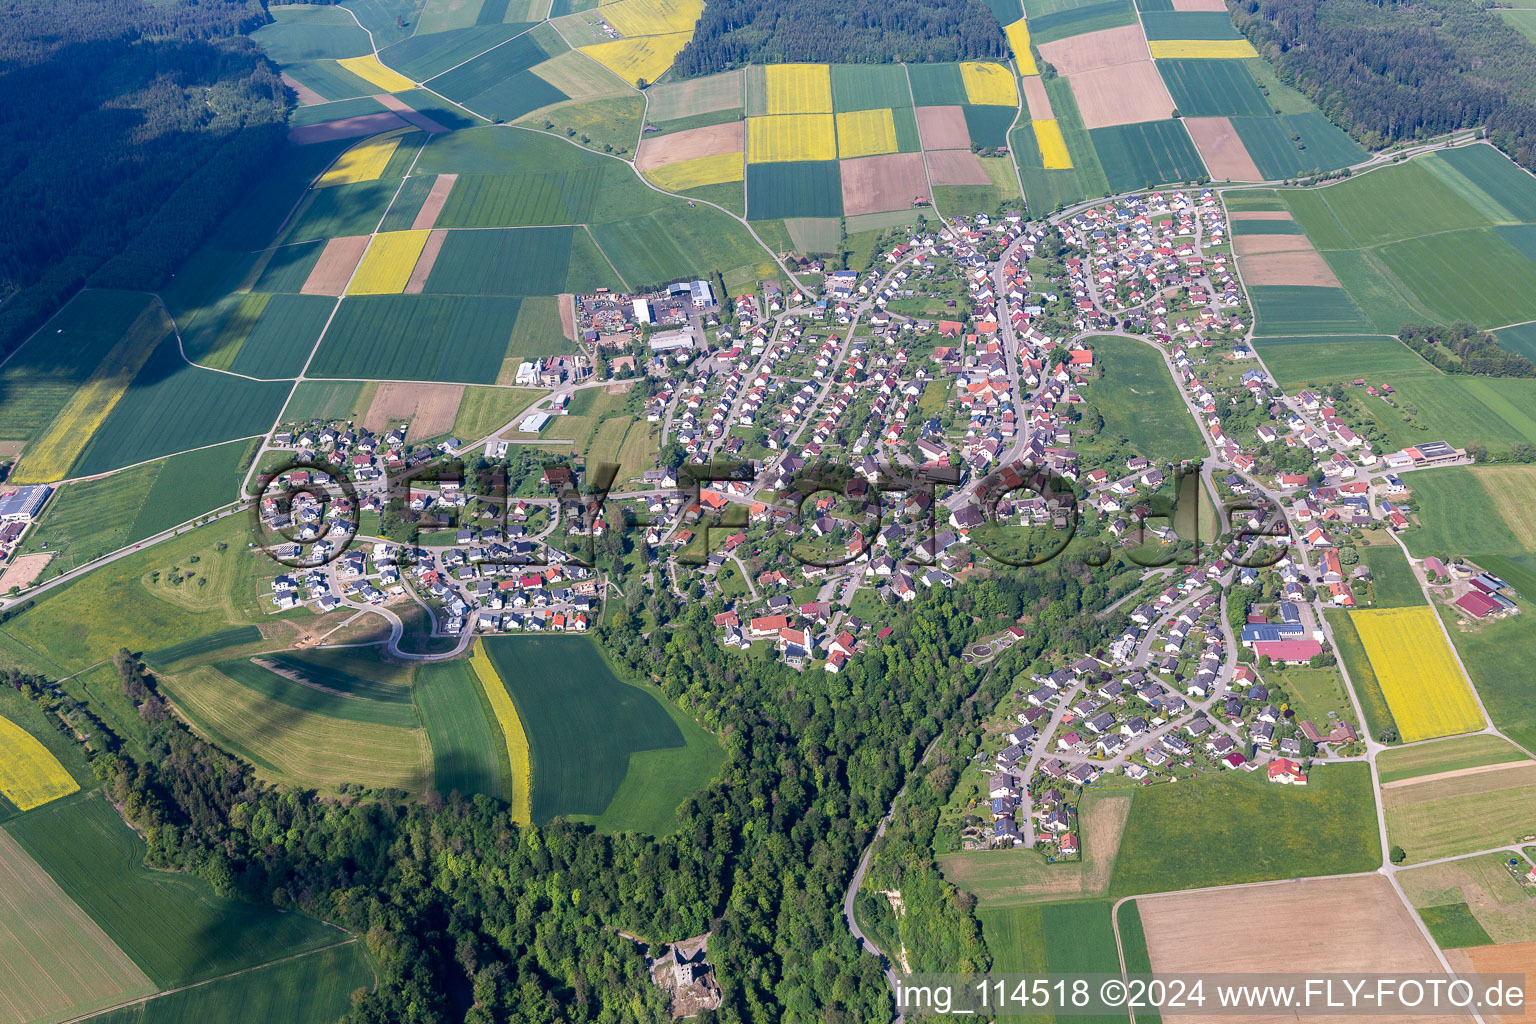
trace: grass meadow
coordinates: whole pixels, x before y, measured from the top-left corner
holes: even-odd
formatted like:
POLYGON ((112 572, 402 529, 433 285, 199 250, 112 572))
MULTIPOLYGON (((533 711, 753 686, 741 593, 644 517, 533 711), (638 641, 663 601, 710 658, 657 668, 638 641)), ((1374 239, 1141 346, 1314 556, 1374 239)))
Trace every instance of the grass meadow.
POLYGON ((1536 613, 1528 598, 1522 598, 1520 615, 1462 629, 1455 611, 1442 607, 1438 609, 1464 666, 1495 726, 1513 741, 1528 749, 1536 748, 1536 706, 1530 699, 1528 672, 1524 668, 1536 654, 1536 613))
POLYGON ((1470 768, 1527 760, 1526 754, 1499 736, 1474 735, 1409 746, 1385 751, 1378 755, 1377 764, 1379 780, 1382 784, 1470 768))

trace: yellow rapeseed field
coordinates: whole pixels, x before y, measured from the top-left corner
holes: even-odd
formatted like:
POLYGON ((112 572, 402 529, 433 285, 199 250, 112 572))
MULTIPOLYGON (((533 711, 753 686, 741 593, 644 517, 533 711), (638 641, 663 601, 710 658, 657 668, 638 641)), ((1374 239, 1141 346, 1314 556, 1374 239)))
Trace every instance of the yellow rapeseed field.
POLYGON ((781 64, 766 66, 767 100, 767 113, 771 115, 832 113, 833 108, 829 65, 824 64, 781 64))
POLYGON ((1401 739, 1407 742, 1479 730, 1485 725, 1472 691, 1447 643, 1434 610, 1426 606, 1352 611, 1351 617, 1396 723, 1401 739))
POLYGON ((1156 59, 1240 59, 1258 56, 1257 52, 1248 40, 1155 40, 1148 42, 1152 57, 1156 59))
POLYGON ((689 31, 618 40, 580 47, 580 50, 631 84, 638 85, 640 81, 653 82, 669 68, 693 33, 689 31))
POLYGON ((696 158, 662 166, 646 172, 646 176, 659 187, 672 191, 678 191, 708 185, 742 181, 745 177, 742 153, 727 153, 696 158))
POLYGON ((383 65, 373 53, 363 56, 339 59, 338 62, 342 67, 386 92, 396 92, 410 90, 416 88, 416 83, 395 71, 383 65))
POLYGON ((1006 26, 1005 33, 1018 65, 1019 74, 1027 76, 1040 74, 1030 47, 1030 36, 1025 19, 1021 19, 1006 26))
POLYGON ((893 112, 888 108, 839 113, 835 114, 838 155, 843 159, 894 153, 898 148, 893 112))
POLYGON ((1049 169, 1070 169, 1073 165, 1058 123, 1055 119, 1033 120, 1032 125, 1043 160, 1043 167, 1049 169))
POLYGON ((389 294, 402 294, 430 233, 428 229, 379 233, 374 236, 356 270, 347 290, 348 295, 389 294))
POLYGON ((703 9, 703 0, 618 0, 618 2, 603 6, 600 14, 625 37, 643 36, 692 31, 703 9))
POLYGON ((62 479, 126 391, 159 342, 170 333, 170 325, 158 303, 150 303, 105 356, 89 378, 78 388, 36 441, 28 443, 9 480, 17 484, 52 482, 62 479))
POLYGON ((962 77, 968 100, 972 105, 985 105, 1018 106, 1019 101, 1017 87, 1011 70, 999 64, 987 62, 962 62, 961 67, 962 77))
POLYGON ((8 801, 24 812, 76 791, 80 787, 58 761, 35 737, 7 719, 0 717, 0 791, 8 801))
POLYGON ((749 162, 756 163, 798 161, 836 160, 837 148, 833 114, 793 114, 749 118, 747 152, 749 162))
POLYGON ((341 154, 316 182, 316 187, 322 187, 376 180, 381 176, 399 144, 399 136, 411 129, 399 129, 372 137, 353 146, 341 154))
POLYGON ((471 660, 471 666, 482 689, 493 710, 506 742, 513 779, 514 792, 510 796, 514 819, 518 824, 531 824, 531 800, 532 772, 530 747, 515 706, 482 644, 476 644, 471 660))

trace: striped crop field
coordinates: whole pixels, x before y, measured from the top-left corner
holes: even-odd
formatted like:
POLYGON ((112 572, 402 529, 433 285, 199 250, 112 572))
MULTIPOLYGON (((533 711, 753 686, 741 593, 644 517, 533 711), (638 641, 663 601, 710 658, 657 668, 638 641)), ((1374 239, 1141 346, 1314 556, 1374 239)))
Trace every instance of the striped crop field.
POLYGON ((747 150, 749 163, 828 161, 836 159, 837 147, 833 114, 788 114, 749 118, 747 150))
POLYGON ((1054 119, 1032 120, 1032 126, 1042 157, 1044 169, 1072 169, 1072 161, 1058 122, 1054 119))
POLYGON ((1404 743, 1475 731, 1485 724, 1469 685, 1446 641, 1434 609, 1426 606, 1355 611, 1350 614, 1404 743))
POLYGON ((1241 59, 1257 57, 1258 53, 1246 39, 1232 40, 1152 40, 1148 43, 1153 59, 1241 59))
POLYGON ((583 46, 579 49, 627 82, 637 85, 642 81, 652 82, 666 72, 692 35, 690 31, 623 39, 583 46))
POLYGON ((1031 76, 1040 74, 1030 47, 1030 34, 1027 27, 1027 20, 1022 18, 1006 26, 1005 32, 1019 69, 1020 75, 1031 76))
POLYGON ((703 0, 620 0, 614 3, 603 5, 599 14, 626 37, 655 35, 684 32, 691 33, 703 9, 703 0))
MULTIPOLYGON (((833 109, 830 68, 824 64, 781 64, 767 66, 766 71, 767 95, 767 113, 771 115, 786 114, 814 114, 831 113, 833 109)), ((819 159, 798 157, 788 159, 819 159)))
POLYGON ((27 811, 78 790, 79 786, 53 755, 31 734, 6 718, 0 717, 0 792, 20 810, 27 811))
POLYGON ((158 302, 146 306, 117 343, 108 351, 91 375, 70 397, 38 439, 27 446, 9 478, 12 483, 56 482, 66 476, 98 429, 122 398, 161 340, 170 333, 171 328, 158 302))
POLYGON ((1017 107, 1019 102, 1017 87, 1011 70, 999 64, 987 62, 962 62, 961 67, 962 78, 969 103, 973 105, 988 105, 1017 107))
POLYGON ((374 236, 348 287, 348 295, 399 294, 403 292, 431 232, 425 229, 381 233, 374 236))
POLYGON ((416 83, 395 71, 383 65, 373 53, 362 56, 338 59, 341 67, 383 90, 390 93, 410 90, 416 88, 416 83))
POLYGON ((527 735, 512 699, 494 664, 487 653, 485 643, 476 644, 471 660, 471 666, 484 694, 491 705, 505 740, 512 773, 513 791, 509 794, 514 820, 520 824, 530 824, 532 819, 532 768, 531 751, 527 735))
POLYGON ((839 113, 835 115, 838 156, 844 159, 893 153, 899 150, 893 111, 889 108, 839 113))
POLYGON ((680 191, 701 186, 743 181, 744 177, 743 157, 741 153, 728 153, 696 158, 662 166, 646 172, 646 177, 658 186, 671 191, 680 191))
POLYGON ((403 128, 368 139, 346 150, 316 182, 316 188, 376 180, 381 176, 399 144, 399 136, 410 130, 403 128))

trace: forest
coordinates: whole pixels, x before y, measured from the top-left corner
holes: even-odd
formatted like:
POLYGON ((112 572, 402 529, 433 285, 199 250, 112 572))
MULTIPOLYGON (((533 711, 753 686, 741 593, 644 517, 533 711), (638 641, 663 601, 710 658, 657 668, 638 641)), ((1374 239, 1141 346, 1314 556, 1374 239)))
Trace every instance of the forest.
POLYGON ((244 33, 269 20, 260 0, 17 0, 0 26, 0 172, 0 274, 0 352, 9 351, 82 284, 140 288, 157 287, 229 209, 238 194, 283 143, 289 95, 276 72, 244 33), (174 217, 161 213, 174 201, 174 217))
POLYGON ((836 63, 947 62, 966 60, 1006 60, 1009 52, 1001 28, 990 10, 978 0, 852 0, 834 5, 816 0, 713 0, 706 4, 692 38, 675 63, 674 72, 684 77, 709 74, 746 65, 794 62, 836 63))
MULTIPOLYGON (((644 977, 644 948, 618 934, 622 931, 652 943, 711 932, 708 949, 724 994, 723 1006, 699 1021, 856 1024, 891 1020, 891 998, 877 959, 861 951, 841 918, 841 896, 886 807, 945 728, 1048 649, 1082 649, 1105 629, 1092 613, 1110 601, 1103 577, 1079 563, 1060 560, 1048 571, 980 579, 952 592, 936 587, 897 623, 894 634, 836 675, 722 658, 712 628, 713 602, 666 603, 667 626, 642 635, 640 619, 623 609, 598 634, 616 669, 633 679, 650 679, 721 738, 729 758, 718 780, 684 804, 673 836, 609 835, 558 820, 542 827, 517 826, 506 804, 489 798, 352 791, 342 801, 260 783, 249 765, 195 737, 170 711, 152 674, 127 650, 114 658, 123 693, 146 727, 138 737, 121 737, 42 678, 12 674, 9 683, 38 702, 68 737, 89 733, 94 772, 126 816, 149 839, 151 864, 197 873, 226 895, 301 909, 362 935, 381 968, 379 990, 356 995, 350 1022, 635 1021, 656 1019, 663 997, 644 977), (990 670, 962 664, 960 652, 981 635, 1030 615, 1031 634, 990 670)), ((927 863, 910 865, 933 884, 912 888, 913 942, 926 961, 959 950, 981 963, 976 922, 927 863)), ((890 859, 924 858, 904 826, 895 831, 881 873, 904 871, 890 859)), ((923 818, 952 775, 922 783, 923 818)), ((934 761, 924 771, 953 769, 934 761)))
POLYGON ((1481 125, 1495 144, 1528 170, 1536 166, 1536 84, 1529 72, 1536 60, 1536 48, 1480 0, 1326 0, 1235 0, 1234 21, 1285 80, 1312 99, 1322 111, 1369 149, 1481 125))
POLYGON ((1487 376, 1529 377, 1536 374, 1536 366, 1526 357, 1509 351, 1500 346, 1495 335, 1463 321, 1447 327, 1412 325, 1403 325, 1399 330, 1399 337, 1406 345, 1443 372, 1487 376))

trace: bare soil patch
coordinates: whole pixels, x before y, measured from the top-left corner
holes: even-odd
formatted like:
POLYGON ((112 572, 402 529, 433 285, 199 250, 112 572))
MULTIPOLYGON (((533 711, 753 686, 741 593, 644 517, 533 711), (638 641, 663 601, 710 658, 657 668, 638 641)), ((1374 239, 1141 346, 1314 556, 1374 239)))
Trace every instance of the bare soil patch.
POLYGON ((1038 46, 1042 57, 1061 74, 1070 75, 1099 68, 1152 59, 1141 25, 1130 25, 1073 36, 1038 46))
MULTIPOLYGON (((1438 961, 1389 881, 1378 874, 1354 877, 1235 887, 1202 892, 1138 898, 1138 908, 1154 973, 1231 973, 1307 972, 1326 973, 1440 973, 1438 961), (1312 922, 1317 926, 1285 928, 1283 940, 1263 922, 1312 922)), ((1322 1015, 1299 1016, 1295 1014, 1217 1018, 1164 1013, 1166 1024, 1232 1019, 1249 1024, 1330 1020, 1322 1015)), ((1447 1024, 1458 1017, 1414 1017, 1423 1024, 1447 1024)))
POLYGON ((1278 235, 1234 235, 1233 240, 1234 250, 1237 255, 1252 255, 1268 253, 1313 251, 1313 246, 1305 235, 1278 235))
MULTIPOLYGON (((1536 976, 1536 942, 1529 941, 1447 951, 1453 968, 1470 973, 1523 973, 1530 977, 1536 976)), ((1517 1022, 1536 1021, 1536 1006, 1532 1006, 1528 998, 1527 1005, 1516 1012, 1497 1014, 1483 1013, 1484 1019, 1491 1024, 1513 1024, 1517 1022)))
POLYGON ((34 582, 41 574, 53 556, 52 552, 18 556, 0 574, 0 593, 7 593, 12 586, 24 588, 34 582))
POLYGON ((430 229, 434 227, 437 219, 457 179, 457 174, 441 174, 436 177, 427 197, 411 225, 413 229, 430 229))
POLYGON ((304 106, 323 104, 327 102, 324 97, 284 72, 281 76, 283 82, 296 93, 299 105, 304 106))
POLYGON ((658 137, 644 139, 639 145, 636 157, 636 165, 639 170, 644 171, 700 157, 744 152, 744 121, 735 121, 722 124, 700 127, 658 137))
POLYGON ((341 296, 345 288, 369 243, 370 235, 338 237, 328 240, 322 253, 301 289, 301 293, 334 296, 341 296))
POLYGON ((562 293, 557 296, 557 300, 563 335, 569 341, 575 341, 577 333, 574 299, 573 293, 562 293))
POLYGON ((1068 80, 1085 127, 1089 129, 1165 119, 1171 116, 1175 107, 1163 80, 1150 58, 1092 69, 1069 76, 1068 80))
POLYGON ((1172 0, 1173 8, 1176 12, 1216 12, 1227 13, 1225 0, 1172 0))
POLYGON ((396 113, 399 117, 420 129, 434 134, 450 132, 449 128, 429 117, 417 111, 402 100, 392 94, 382 93, 374 96, 373 98, 396 113))
POLYGON ((26 442, 19 440, 9 440, 5 441, 0 441, 0 458, 14 458, 20 455, 25 448, 26 442))
POLYGON ((872 156, 841 161, 842 192, 845 214, 852 215, 906 209, 915 197, 928 195, 929 191, 922 153, 872 156))
POLYGON ((989 185, 991 179, 975 154, 967 150, 941 150, 929 151, 926 155, 930 177, 933 185, 989 185))
POLYGON ((447 229, 434 229, 430 233, 409 279, 402 293, 407 294, 421 294, 443 246, 447 235, 447 229))
POLYGON ((288 141, 295 145, 306 145, 335 140, 363 137, 408 126, 405 120, 393 113, 379 112, 318 124, 291 128, 288 133, 288 141))
POLYGON ((1339 281, 1323 257, 1315 251, 1300 252, 1268 253, 1242 258, 1240 268, 1244 282, 1248 285, 1339 286, 1339 281))
POLYGON ((958 105, 919 107, 915 111, 919 127, 921 141, 923 148, 928 150, 969 148, 971 142, 962 107, 958 105))
POLYGON ((1213 179, 1218 180, 1257 181, 1264 178, 1229 120, 1221 117, 1185 118, 1185 124, 1213 179))
POLYGON ((392 421, 409 420, 407 439, 413 441, 450 432, 465 389, 462 385, 432 384, 409 382, 382 382, 363 419, 364 428, 377 433, 386 430, 392 421))
POLYGON ((1053 119, 1054 115, 1050 100, 1043 84, 1043 80, 1039 75, 1027 76, 1022 79, 1024 96, 1030 119, 1036 120, 1044 120, 1053 119))

